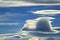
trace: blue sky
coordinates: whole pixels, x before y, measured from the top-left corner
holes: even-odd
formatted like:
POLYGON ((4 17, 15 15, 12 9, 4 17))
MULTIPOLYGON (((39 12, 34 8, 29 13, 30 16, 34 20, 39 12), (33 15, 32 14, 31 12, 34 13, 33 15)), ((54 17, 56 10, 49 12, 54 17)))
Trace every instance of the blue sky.
POLYGON ((41 15, 37 14, 33 14, 31 11, 44 10, 60 10, 60 6, 55 6, 57 5, 53 6, 49 5, 51 6, 47 5, 48 6, 40 6, 42 5, 38 6, 26 6, 20 7, 22 6, 14 7, 0 7, 0 33, 12 33, 17 32, 21 29, 20 28, 24 27, 23 26, 26 22, 25 21, 29 19, 33 19, 44 16, 48 16, 56 18, 53 22, 53 24, 52 22, 53 26, 58 27, 60 26, 60 14, 52 15, 45 15, 39 14, 41 15))

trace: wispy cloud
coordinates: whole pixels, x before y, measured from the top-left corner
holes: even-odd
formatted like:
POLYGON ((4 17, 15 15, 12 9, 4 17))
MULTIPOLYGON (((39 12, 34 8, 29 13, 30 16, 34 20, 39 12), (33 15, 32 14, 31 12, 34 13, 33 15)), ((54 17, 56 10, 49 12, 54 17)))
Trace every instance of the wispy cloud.
POLYGON ((32 11, 33 14, 49 14, 47 15, 52 14, 60 14, 60 10, 38 10, 36 11, 32 11))
POLYGON ((0 3, 0 7, 11 7, 22 6, 29 6, 40 5, 38 4, 33 3, 22 1, 1 1, 0 3))
POLYGON ((10 33, 6 34, 0 34, 0 39, 3 40, 12 38, 16 36, 20 36, 16 33, 10 33))
MULTIPOLYGON (((41 4, 42 2, 46 2, 43 0, 43 1, 40 0, 5 0, 5 1, 4 0, 0 0, 0 7, 17 7, 18 6, 56 5, 56 4, 58 5, 60 5, 56 3, 56 4, 45 4, 45 3, 41 4)), ((48 2, 47 0, 46 0, 48 2)), ((50 2, 50 1, 49 1, 50 2)), ((59 1, 58 2, 59 2, 59 1)))
POLYGON ((34 3, 59 3, 60 1, 60 0, 0 0, 3 1, 24 1, 34 3))
POLYGON ((19 25, 21 23, 0 23, 0 25, 19 25))
POLYGON ((6 12, 5 14, 0 15, 0 19, 2 17, 12 17, 21 16, 25 16, 29 14, 25 14, 15 13, 6 12))
POLYGON ((28 14, 20 14, 12 13, 14 14, 7 12, 9 13, 5 12, 7 13, 0 15, 0 21, 2 21, 13 20, 12 18, 18 18, 16 17, 26 16, 28 14))

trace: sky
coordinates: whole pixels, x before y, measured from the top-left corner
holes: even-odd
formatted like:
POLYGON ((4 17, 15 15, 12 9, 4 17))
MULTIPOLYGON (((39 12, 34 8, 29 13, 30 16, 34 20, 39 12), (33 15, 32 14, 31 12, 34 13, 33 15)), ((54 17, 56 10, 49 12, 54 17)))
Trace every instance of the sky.
POLYGON ((51 21, 53 21, 52 24, 54 27, 59 27, 60 25, 60 14, 56 13, 58 14, 46 15, 48 14, 36 14, 32 13, 35 12, 39 10, 39 11, 42 10, 60 10, 60 7, 59 9, 60 6, 51 6, 52 5, 48 6, 44 6, 38 5, 40 6, 28 6, 18 7, 20 6, 16 7, 0 7, 0 33, 13 33, 17 32, 23 27, 26 22, 24 21, 28 20, 32 20, 35 19, 39 17, 54 17, 56 19, 51 21))
POLYGON ((55 27, 56 26, 56 27, 59 27, 60 26, 60 18, 59 17, 60 17, 60 14, 59 13, 60 13, 60 12, 59 13, 56 13, 51 15, 43 14, 41 13, 41 14, 35 14, 34 12, 39 11, 40 12, 40 10, 60 10, 60 6, 59 5, 60 3, 59 3, 60 1, 59 0, 55 0, 55 2, 53 2, 53 0, 51 0, 49 1, 49 0, 42 0, 42 1, 41 0, 13 0, 11 1, 11 0, 0 0, 0 34, 4 34, 4 33, 15 33, 15 32, 18 32, 23 27, 26 22, 25 22, 26 20, 31 20, 39 17, 43 17, 43 16, 46 17, 47 16, 53 17, 57 19, 53 20, 52 24, 55 27), (43 3, 41 4, 41 2, 43 3), (52 5, 51 3, 53 3, 52 5), (47 4, 47 3, 49 3, 47 4), (58 3, 57 2, 58 2, 58 3), (59 15, 58 14, 59 14, 59 15))

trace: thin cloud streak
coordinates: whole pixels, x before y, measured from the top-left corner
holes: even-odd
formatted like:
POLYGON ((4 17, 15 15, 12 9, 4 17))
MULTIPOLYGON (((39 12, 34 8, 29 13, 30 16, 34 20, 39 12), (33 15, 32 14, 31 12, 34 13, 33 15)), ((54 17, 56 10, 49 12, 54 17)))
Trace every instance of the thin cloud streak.
POLYGON ((60 14, 60 10, 39 10, 35 11, 32 11, 33 14, 49 14, 47 15, 54 14, 60 14))
POLYGON ((33 3, 22 1, 1 1, 0 4, 1 6, 0 7, 12 7, 23 6, 29 6, 40 5, 38 4, 33 3))
POLYGON ((60 5, 60 3, 49 4, 41 3, 43 4, 34 2, 31 1, 31 2, 28 0, 23 1, 25 0, 23 0, 19 0, 21 1, 0 1, 0 7, 12 7, 23 6, 33 6, 44 5, 60 5))
POLYGON ((19 25, 21 23, 0 23, 0 25, 19 25))

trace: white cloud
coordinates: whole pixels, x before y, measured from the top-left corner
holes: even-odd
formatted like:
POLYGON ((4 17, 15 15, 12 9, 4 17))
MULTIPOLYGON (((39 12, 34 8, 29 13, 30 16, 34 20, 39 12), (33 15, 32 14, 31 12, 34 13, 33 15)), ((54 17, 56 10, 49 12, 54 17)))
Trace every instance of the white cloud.
POLYGON ((37 14, 60 14, 60 10, 39 10, 35 11, 32 11, 32 13, 37 14))
MULTIPOLYGON (((38 37, 34 37, 36 36, 33 37, 28 40, 40 40, 40 38, 38 37)), ((42 38, 41 40, 43 40, 42 38)))
POLYGON ((31 20, 27 20, 25 25, 24 26, 21 30, 25 29, 23 28, 28 28, 26 29, 25 30, 29 29, 27 30, 31 30, 32 28, 32 31, 40 29, 38 32, 45 34, 54 34, 59 33, 59 31, 54 29, 53 28, 51 23, 51 19, 56 19, 52 17, 41 17, 31 20), (47 30, 51 30, 52 31, 45 31, 47 30), (42 29, 46 29, 46 30, 42 30, 42 29), (43 25, 40 25, 41 24, 43 25), (43 26, 44 25, 46 26, 43 26), (48 28, 49 28, 50 29, 48 29, 48 28), (43 31, 44 31, 44 32, 43 33, 43 31))
POLYGON ((12 38, 16 36, 20 36, 18 34, 14 33, 9 33, 5 34, 0 34, 0 39, 4 40, 7 39, 12 38))
POLYGON ((25 26, 28 28, 32 29, 36 28, 36 23, 35 25, 36 21, 34 20, 26 20, 28 21, 25 26))
POLYGON ((0 23, 0 25, 19 25, 21 23, 0 23))
POLYGON ((3 1, 25 1, 35 3, 59 3, 60 1, 60 0, 0 0, 3 1))
POLYGON ((56 18, 50 17, 40 17, 32 20, 26 20, 26 24, 24 26, 21 30, 25 28, 25 27, 29 29, 35 29, 36 27, 37 22, 42 19, 46 19, 50 21, 48 22, 53 22, 49 20, 54 19, 56 18))
POLYGON ((53 29, 60 29, 60 26, 56 27, 53 27, 53 29))
POLYGON ((38 4, 32 3, 21 1, 1 1, 0 3, 0 7, 11 7, 22 6, 29 6, 40 5, 38 4))
POLYGON ((26 24, 23 26, 31 29, 35 29, 36 27, 37 22, 40 20, 45 19, 50 20, 48 21, 51 22, 53 21, 50 21, 52 19, 56 19, 52 17, 40 17, 32 20, 26 20, 26 24))
POLYGON ((48 4, 42 3, 44 4, 34 2, 34 0, 32 3, 32 0, 31 1, 30 3, 30 0, 24 0, 26 1, 22 0, 16 1, 18 0, 14 1, 6 1, 0 0, 0 7, 12 7, 23 6, 32 6, 43 5, 60 5, 60 4, 55 3, 57 4, 48 4))

